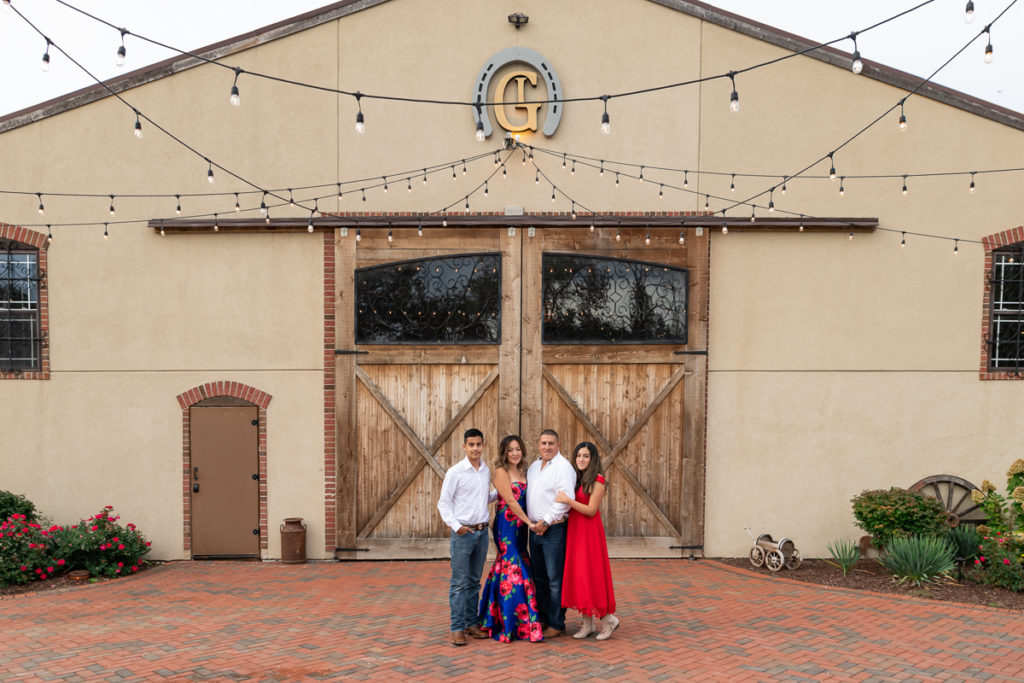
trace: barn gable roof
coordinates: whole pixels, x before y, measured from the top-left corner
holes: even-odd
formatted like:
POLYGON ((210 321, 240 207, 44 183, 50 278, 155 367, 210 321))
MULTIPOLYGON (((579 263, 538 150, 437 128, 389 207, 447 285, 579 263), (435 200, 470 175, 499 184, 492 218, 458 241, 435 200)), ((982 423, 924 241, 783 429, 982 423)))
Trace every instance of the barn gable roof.
MULTIPOLYGON (((64 112, 109 96, 108 88, 118 93, 203 64, 205 60, 218 60, 240 51, 300 32, 383 3, 389 0, 341 0, 324 7, 191 51, 203 59, 187 56, 173 57, 109 80, 103 85, 96 84, 22 110, 0 117, 0 133, 64 112)), ((647 0, 660 5, 794 52, 802 51, 819 43, 714 7, 695 0, 647 0)), ((937 84, 929 83, 919 89, 917 94, 1017 129, 1024 130, 1024 114, 937 84)), ((909 91, 918 86, 922 78, 876 62, 864 60, 863 76, 909 91)), ((826 46, 808 53, 807 57, 844 68, 848 67, 851 54, 826 46)))

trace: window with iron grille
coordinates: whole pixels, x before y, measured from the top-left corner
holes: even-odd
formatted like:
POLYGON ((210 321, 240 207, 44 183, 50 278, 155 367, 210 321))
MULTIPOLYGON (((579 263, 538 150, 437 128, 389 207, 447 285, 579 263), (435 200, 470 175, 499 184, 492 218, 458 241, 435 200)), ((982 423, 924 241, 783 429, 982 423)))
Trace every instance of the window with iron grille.
POLYGON ((622 259, 571 254, 543 254, 543 344, 685 344, 687 340, 688 270, 654 263, 622 259))
POLYGON ((22 243, 0 239, 0 372, 40 371, 42 359, 42 333, 40 313, 40 285, 41 279, 38 250, 22 243))
POLYGON ((1024 373, 1024 243, 1018 243, 1012 246, 995 250, 992 255, 992 266, 990 278, 990 307, 988 345, 989 369, 993 371, 1024 373))
POLYGON ((500 254, 484 253, 419 259, 357 269, 355 273, 356 342, 362 344, 500 344, 501 270, 500 254))

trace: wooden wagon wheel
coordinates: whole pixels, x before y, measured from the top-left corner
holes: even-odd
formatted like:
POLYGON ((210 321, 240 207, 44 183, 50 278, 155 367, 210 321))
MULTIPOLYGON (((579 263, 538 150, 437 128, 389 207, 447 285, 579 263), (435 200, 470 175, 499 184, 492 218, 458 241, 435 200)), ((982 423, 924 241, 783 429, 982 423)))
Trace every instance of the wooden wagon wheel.
POLYGON ((947 521, 950 527, 957 527, 961 522, 982 523, 986 522, 986 514, 971 500, 971 492, 979 488, 965 479, 952 475, 941 474, 924 478, 911 486, 910 489, 940 500, 947 512, 947 521))
POLYGON ((773 550, 768 553, 765 559, 765 563, 768 569, 772 571, 778 571, 782 569, 786 562, 784 555, 780 550, 773 550))
POLYGON ((786 559, 785 565, 787 569, 794 570, 798 568, 802 562, 802 558, 799 551, 794 549, 793 551, 786 559))
POLYGON ((765 551, 759 546, 755 545, 750 552, 750 559, 752 566, 759 567, 763 566, 765 558, 765 551))

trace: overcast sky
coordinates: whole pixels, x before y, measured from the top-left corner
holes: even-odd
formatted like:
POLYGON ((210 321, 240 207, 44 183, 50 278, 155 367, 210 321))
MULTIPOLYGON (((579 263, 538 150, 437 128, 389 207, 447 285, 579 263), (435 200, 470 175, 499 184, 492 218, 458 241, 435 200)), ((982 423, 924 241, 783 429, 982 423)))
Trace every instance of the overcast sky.
MULTIPOLYGON (((323 0, 182 0, 156 2, 137 0, 69 0, 72 4, 128 30, 183 49, 197 48, 329 4, 323 0)), ((862 57, 927 77, 998 15, 1013 0, 975 0, 976 18, 972 24, 964 23, 965 0, 936 0, 932 4, 857 38, 862 57)), ((47 41, 12 12, 0 8, 0 115, 16 111, 92 84, 93 80, 52 48, 50 70, 44 74, 39 67, 47 41)), ((1019 1, 991 30, 995 60, 984 64, 985 37, 981 37, 934 79, 939 83, 1017 111, 1024 111, 1024 0, 1019 1)), ((119 69, 113 64, 121 36, 117 30, 97 23, 52 0, 10 0, 41 31, 102 80, 175 55, 129 35, 126 40, 127 64, 119 69)), ((919 3, 912 0, 862 0, 853 3, 834 0, 719 0, 710 4, 820 42, 846 35, 919 3)), ((847 40, 836 47, 850 52, 853 43, 847 40)), ((587 91, 604 92, 599 84, 592 84, 587 91)), ((353 88, 368 89, 366 84, 348 84, 353 88)))

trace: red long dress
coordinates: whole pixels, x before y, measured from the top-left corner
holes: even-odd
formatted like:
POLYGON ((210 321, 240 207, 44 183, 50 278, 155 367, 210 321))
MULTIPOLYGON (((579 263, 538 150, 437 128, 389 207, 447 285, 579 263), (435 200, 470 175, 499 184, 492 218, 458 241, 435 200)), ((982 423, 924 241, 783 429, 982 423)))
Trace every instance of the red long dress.
MULTIPOLYGON (((615 612, 616 607, 608 552, 604 528, 599 511, 592 517, 588 517, 572 508, 569 513, 562 593, 562 606, 580 611, 583 615, 601 618, 615 612)), ((590 495, 584 492, 582 486, 576 489, 575 500, 589 505, 590 495)), ((596 482, 605 483, 604 477, 599 475, 596 482)))

